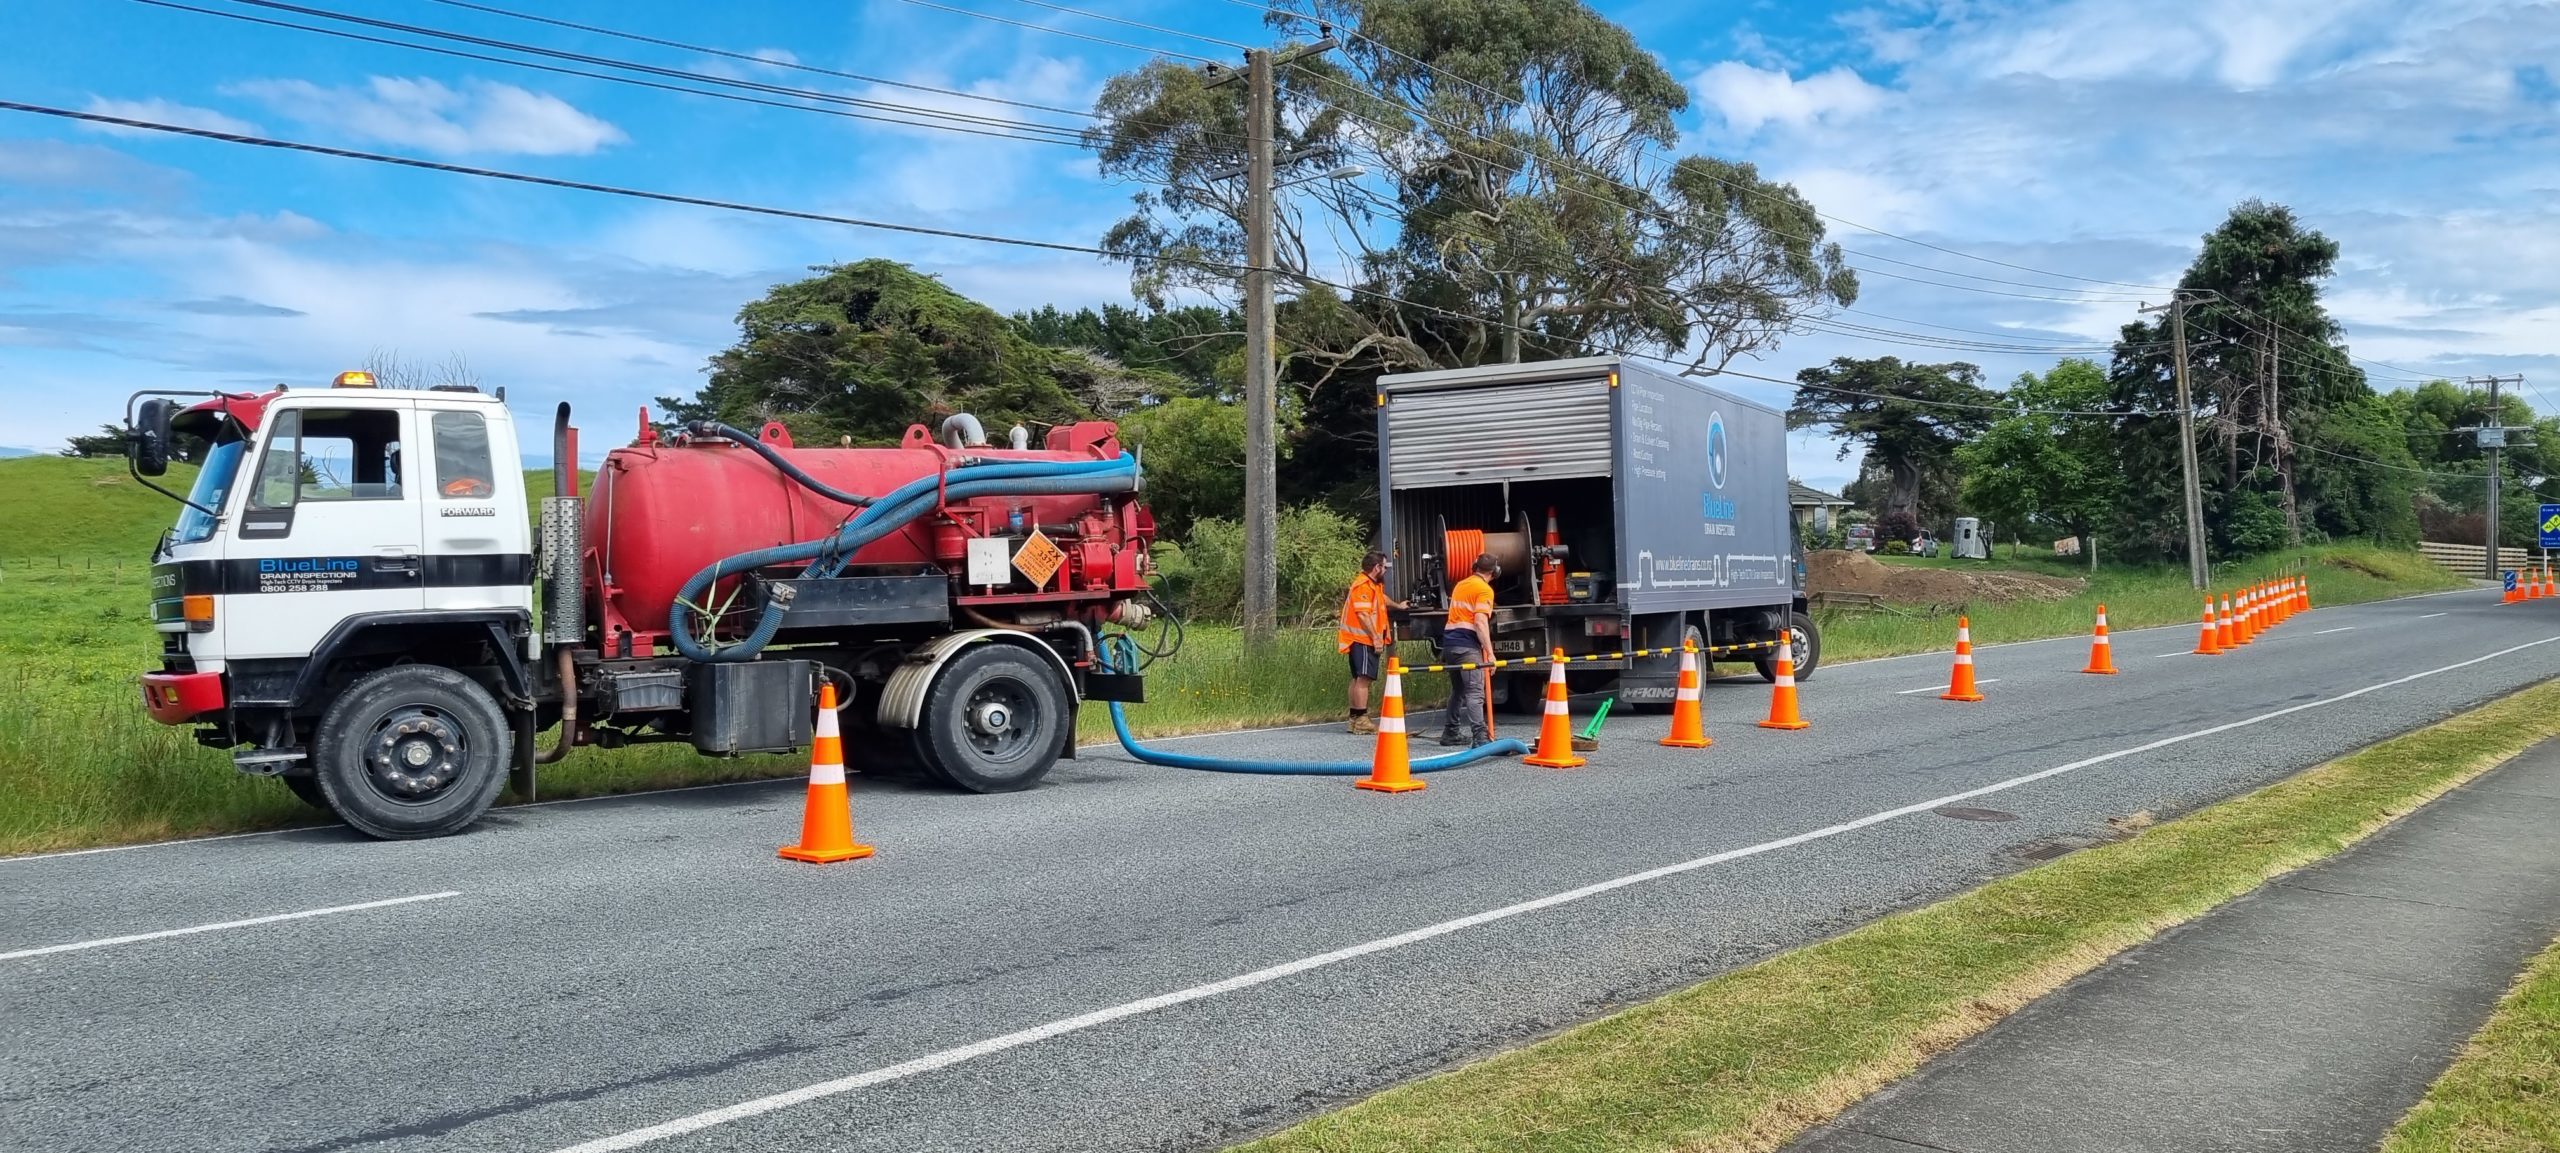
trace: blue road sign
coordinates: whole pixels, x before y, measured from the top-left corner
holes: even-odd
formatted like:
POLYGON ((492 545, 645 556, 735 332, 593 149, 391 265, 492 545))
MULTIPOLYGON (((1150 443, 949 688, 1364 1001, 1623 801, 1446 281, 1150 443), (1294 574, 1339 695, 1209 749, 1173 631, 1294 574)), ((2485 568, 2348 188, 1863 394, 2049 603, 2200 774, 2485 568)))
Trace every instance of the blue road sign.
POLYGON ((2540 541, 2540 547, 2546 550, 2560 549, 2560 504, 2546 503, 2540 505, 2538 521, 2540 541))

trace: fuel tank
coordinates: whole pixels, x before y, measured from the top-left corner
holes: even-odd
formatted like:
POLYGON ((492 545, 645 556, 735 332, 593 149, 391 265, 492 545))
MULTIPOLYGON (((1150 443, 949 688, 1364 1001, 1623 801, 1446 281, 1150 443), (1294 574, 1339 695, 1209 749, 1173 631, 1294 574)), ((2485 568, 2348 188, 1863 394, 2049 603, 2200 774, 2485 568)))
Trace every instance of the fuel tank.
MULTIPOLYGON (((821 539, 860 511, 799 485, 749 447, 716 437, 663 438, 646 433, 638 443, 611 451, 595 477, 584 520, 589 588, 605 630, 629 630, 643 650, 667 628, 668 608, 684 583, 717 561, 751 551, 821 539)), ((1074 494, 961 500, 859 550, 852 565, 936 566, 955 574, 963 572, 966 537, 1021 536, 1040 527, 1069 553, 1060 578, 1110 578, 1123 569, 1143 592, 1143 560, 1111 564, 1124 551, 1142 559, 1154 523, 1126 497, 1074 494), (1101 574, 1075 572, 1080 549, 1109 545, 1101 574)), ((876 497, 943 470, 956 459, 1074 462, 1116 458, 1121 451, 1113 424, 1084 422, 1051 429, 1044 448, 947 447, 916 425, 897 448, 796 448, 780 425, 767 425, 759 439, 818 480, 845 493, 876 497)))

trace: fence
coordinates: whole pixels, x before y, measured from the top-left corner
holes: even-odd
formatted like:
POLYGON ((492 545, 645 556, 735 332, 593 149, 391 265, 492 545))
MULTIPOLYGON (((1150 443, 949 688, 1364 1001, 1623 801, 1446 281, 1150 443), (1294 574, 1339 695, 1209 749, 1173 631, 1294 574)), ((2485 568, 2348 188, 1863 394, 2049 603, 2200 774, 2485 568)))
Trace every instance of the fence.
MULTIPOLYGON (((2464 576, 2479 576, 2484 568, 2485 547, 2481 545, 2434 542, 2423 542, 2418 546, 2423 555, 2439 565, 2464 576)), ((2511 547, 2500 548, 2500 569, 2520 569, 2528 563, 2528 549, 2511 547)))

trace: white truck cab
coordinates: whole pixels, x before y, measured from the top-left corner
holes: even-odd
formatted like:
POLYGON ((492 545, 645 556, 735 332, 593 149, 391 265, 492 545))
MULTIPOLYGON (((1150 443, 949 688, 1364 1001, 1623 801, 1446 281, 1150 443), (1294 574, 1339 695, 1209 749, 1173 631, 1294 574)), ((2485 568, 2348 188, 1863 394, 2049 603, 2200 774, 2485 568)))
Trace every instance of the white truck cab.
MULTIPOLYGON (((410 663, 490 670, 480 695, 525 703, 524 661, 532 655, 533 549, 515 427, 502 398, 471 391, 382 389, 365 373, 346 373, 329 389, 218 397, 174 413, 166 401, 146 401, 144 420, 207 443, 193 487, 153 566, 153 618, 163 637, 163 669, 144 678, 145 707, 167 724, 216 722, 201 733, 207 743, 233 748, 241 768, 281 775, 309 800, 316 796, 310 748, 349 679, 410 663)), ((359 738, 384 747, 384 775, 423 801, 463 776, 451 762, 504 751, 505 727, 492 736, 428 707, 359 738)))

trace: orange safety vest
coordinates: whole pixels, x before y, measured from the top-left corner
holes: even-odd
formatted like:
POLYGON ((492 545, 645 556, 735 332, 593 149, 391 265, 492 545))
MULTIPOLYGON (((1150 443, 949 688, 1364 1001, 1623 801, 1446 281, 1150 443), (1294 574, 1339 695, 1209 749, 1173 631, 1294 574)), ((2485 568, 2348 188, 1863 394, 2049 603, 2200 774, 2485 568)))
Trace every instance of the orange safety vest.
POLYGON ((1354 644, 1368 645, 1383 652, 1391 644, 1392 634, 1386 607, 1386 597, 1382 584, 1363 573, 1357 575, 1350 586, 1343 604, 1337 636, 1337 651, 1347 653, 1354 644))
POLYGON ((1468 629, 1480 615, 1489 618, 1494 605, 1494 594, 1489 582, 1478 576, 1470 575, 1459 583, 1452 592, 1446 619, 1447 628, 1452 631, 1468 629))

